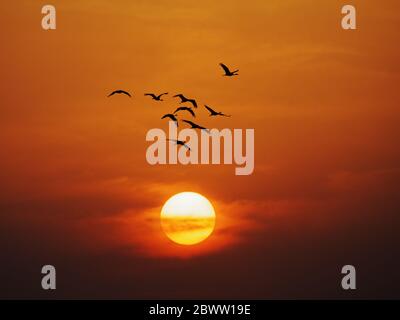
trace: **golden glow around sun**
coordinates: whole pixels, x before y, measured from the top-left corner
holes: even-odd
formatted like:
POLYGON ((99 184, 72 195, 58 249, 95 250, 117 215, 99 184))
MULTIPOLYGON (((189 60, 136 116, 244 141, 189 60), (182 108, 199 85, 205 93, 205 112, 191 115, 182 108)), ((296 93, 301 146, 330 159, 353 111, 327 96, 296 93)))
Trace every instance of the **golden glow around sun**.
POLYGON ((200 194, 192 192, 184 192, 172 196, 164 205, 161 211, 161 222, 162 228, 165 233, 173 242, 184 245, 193 245, 204 241, 213 232, 215 225, 215 211, 210 201, 200 194))

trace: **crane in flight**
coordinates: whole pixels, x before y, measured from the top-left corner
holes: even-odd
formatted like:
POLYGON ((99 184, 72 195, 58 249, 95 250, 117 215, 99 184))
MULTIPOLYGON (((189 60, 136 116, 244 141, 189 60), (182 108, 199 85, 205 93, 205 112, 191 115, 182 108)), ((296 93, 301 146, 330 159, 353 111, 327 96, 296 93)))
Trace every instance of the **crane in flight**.
POLYGON ((230 71, 230 70, 225 64, 221 63, 220 63, 220 65, 224 71, 225 72, 224 76, 230 77, 234 76, 238 76, 239 69, 234 71, 230 71))
POLYGON ((144 96, 148 96, 152 97, 153 100, 160 101, 164 101, 160 98, 163 98, 161 97, 168 94, 168 92, 165 93, 163 93, 159 95, 157 95, 153 93, 148 93, 144 94, 144 96))
POLYGON ((172 97, 177 97, 181 99, 181 102, 179 103, 186 103, 186 102, 190 103, 196 108, 198 107, 197 104, 196 100, 187 98, 182 94, 178 94, 172 97))
POLYGON ((210 112, 210 116, 209 114, 210 118, 212 116, 217 116, 232 117, 229 115, 227 115, 221 112, 218 112, 209 107, 210 106, 205 105, 205 108, 210 112))
POLYGON ((129 92, 122 90, 116 90, 114 91, 107 96, 110 97, 116 94, 121 94, 129 96, 131 99, 131 94, 129 92))

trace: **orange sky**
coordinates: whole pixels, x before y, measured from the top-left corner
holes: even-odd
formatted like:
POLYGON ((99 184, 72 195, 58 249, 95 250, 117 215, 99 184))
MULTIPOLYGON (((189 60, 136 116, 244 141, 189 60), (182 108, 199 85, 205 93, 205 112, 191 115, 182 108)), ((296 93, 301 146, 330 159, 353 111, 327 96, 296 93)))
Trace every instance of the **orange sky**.
MULTIPOLYGON (((32 266, 52 257, 71 274, 81 267, 83 279, 90 265, 101 265, 100 257, 117 256, 115 268, 125 275, 147 279, 151 283, 145 292, 127 286, 122 289, 110 279, 105 267, 90 279, 97 284, 101 280, 111 288, 104 296, 135 297, 196 297, 209 294, 209 289, 199 281, 197 290, 184 285, 171 294, 166 292, 167 283, 155 284, 156 260, 164 272, 178 272, 184 263, 191 263, 202 282, 204 269, 222 273, 224 264, 246 253, 248 264, 241 263, 225 278, 212 277, 215 284, 220 278, 231 296, 243 294, 247 297, 296 297, 304 294, 291 287, 307 283, 300 275, 310 270, 309 260, 300 258, 300 251, 314 256, 313 252, 326 253, 348 239, 348 256, 342 252, 326 268, 338 269, 343 259, 366 263, 365 270, 381 270, 365 262, 370 255, 385 261, 398 239, 393 230, 398 224, 400 160, 399 142, 400 96, 398 92, 400 47, 398 40, 400 4, 395 0, 343 1, 328 0, 319 2, 309 0, 199 1, 177 0, 143 1, 121 0, 51 1, 57 7, 57 31, 41 30, 41 0, 21 0, 11 5, 1 1, 0 35, 3 43, 0 51, 1 75, 0 97, 1 169, 0 196, 3 260, 13 257, 8 268, 26 259, 32 266), (167 122, 159 120, 163 114, 174 110, 178 104, 170 95, 181 92, 226 113, 232 114, 232 118, 209 119, 205 110, 197 121, 211 128, 255 128, 255 170, 252 176, 234 176, 234 166, 150 166, 145 159, 147 130, 158 127, 167 130, 167 122), (210 199, 217 212, 217 230, 205 243, 193 249, 176 247, 161 233, 158 219, 161 206, 173 193, 195 190, 210 199), (340 26, 342 6, 351 2, 358 10, 358 31, 343 31, 340 26), (259 256, 268 257, 269 272, 281 272, 287 286, 264 277, 259 256), (240 291, 230 290, 229 279, 246 271, 254 274, 254 278, 243 283, 240 291), (240 69, 240 77, 228 79, 221 76, 220 61, 240 69), (146 92, 171 92, 164 103, 157 103, 142 95, 146 92), (128 89, 134 98, 106 98, 111 90, 128 89), (367 251, 372 232, 379 235, 378 250, 367 251), (286 258, 299 278, 277 262, 286 258), (281 256, 285 244, 298 244, 301 248, 290 248, 281 256), (316 239, 322 238, 320 247, 312 249, 316 239), (80 260, 72 266, 64 260, 80 260)), ((340 294, 328 284, 308 294, 320 297, 340 294)), ((91 298, 100 293, 94 287, 80 293, 91 298)), ((59 294, 63 297, 74 297, 75 290, 72 286, 59 294)), ((20 287, 31 295, 41 295, 21 282, 20 287)), ((373 285, 360 294, 375 293, 380 284, 373 285)), ((388 286, 386 292, 399 294, 399 290, 388 286)), ((0 290, 0 296, 19 295, 0 290)), ((335 277, 321 272, 324 279, 335 277)), ((225 297, 222 290, 215 297, 225 297)))

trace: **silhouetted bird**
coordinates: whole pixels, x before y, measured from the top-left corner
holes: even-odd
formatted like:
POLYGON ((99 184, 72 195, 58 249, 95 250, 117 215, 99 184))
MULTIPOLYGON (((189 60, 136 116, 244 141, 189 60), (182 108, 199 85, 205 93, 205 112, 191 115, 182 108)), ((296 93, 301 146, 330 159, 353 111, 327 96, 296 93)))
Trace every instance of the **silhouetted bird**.
POLYGON ((189 124, 190 126, 191 124, 191 128, 194 129, 199 129, 204 130, 208 132, 209 132, 209 129, 206 128, 198 125, 194 123, 191 121, 185 120, 181 120, 184 122, 189 124))
POLYGON ((210 113, 209 117, 210 116, 219 116, 232 117, 229 115, 224 114, 221 112, 217 112, 215 111, 211 108, 206 105, 205 106, 205 107, 210 113))
POLYGON ((160 101, 164 101, 160 98, 163 96, 169 94, 167 93, 163 93, 159 95, 158 95, 151 93, 148 93, 144 94, 144 96, 148 96, 152 97, 153 100, 160 101))
POLYGON ((174 115, 175 114, 180 111, 188 111, 193 117, 197 117, 196 116, 194 112, 191 108, 182 106, 183 107, 179 107, 174 111, 174 115))
POLYGON ((117 91, 113 91, 110 95, 107 96, 110 97, 116 94, 124 94, 130 97, 131 97, 130 93, 126 91, 122 90, 115 90, 117 91))
POLYGON ((171 139, 167 139, 167 141, 172 141, 176 143, 178 145, 184 146, 186 148, 190 151, 191 151, 191 148, 187 145, 185 141, 171 139))
POLYGON ((220 65, 223 69, 225 73, 224 76, 232 77, 233 76, 238 76, 238 74, 236 74, 240 71, 239 70, 231 71, 230 70, 227 66, 222 63, 220 63, 220 65))
POLYGON ((162 119, 169 118, 175 122, 177 127, 178 125, 178 120, 175 115, 171 114, 167 114, 165 115, 160 119, 162 119))
POLYGON ((183 94, 179 94, 174 96, 175 97, 179 97, 181 99, 181 103, 189 102, 189 103, 193 104, 194 107, 197 108, 197 104, 196 100, 192 99, 190 99, 186 98, 183 94))

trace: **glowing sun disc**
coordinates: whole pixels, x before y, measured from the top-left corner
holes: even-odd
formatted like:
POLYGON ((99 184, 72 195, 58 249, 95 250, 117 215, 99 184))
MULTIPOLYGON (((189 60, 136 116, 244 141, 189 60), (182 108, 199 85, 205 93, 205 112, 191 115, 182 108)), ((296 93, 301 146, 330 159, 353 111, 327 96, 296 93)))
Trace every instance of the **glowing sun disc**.
POLYGON ((213 231, 215 226, 215 212, 213 207, 209 200, 200 194, 192 192, 183 192, 173 196, 166 201, 161 211, 161 225, 164 232, 170 240, 176 243, 184 245, 193 245, 201 242, 208 238, 213 231))

